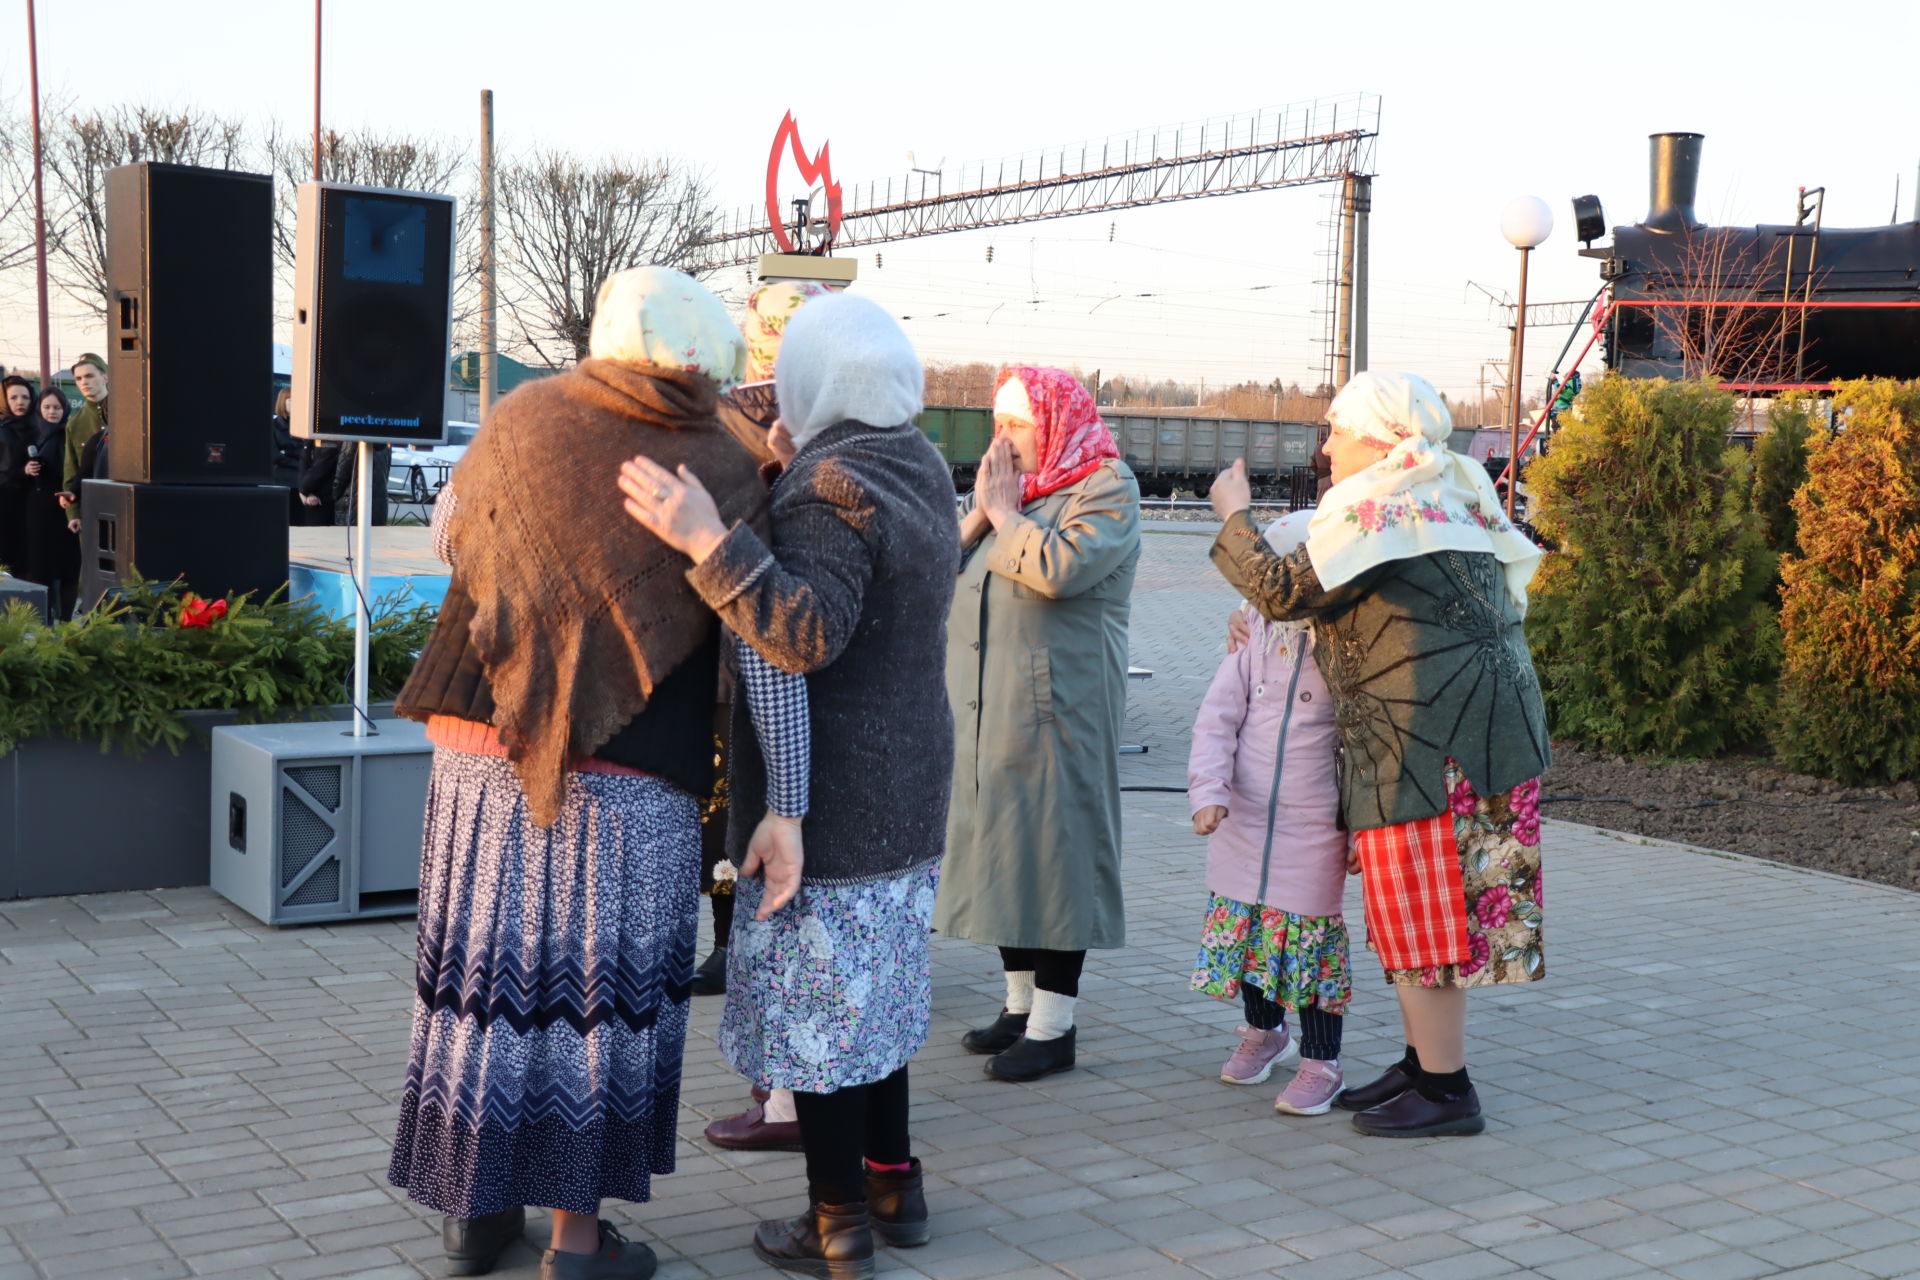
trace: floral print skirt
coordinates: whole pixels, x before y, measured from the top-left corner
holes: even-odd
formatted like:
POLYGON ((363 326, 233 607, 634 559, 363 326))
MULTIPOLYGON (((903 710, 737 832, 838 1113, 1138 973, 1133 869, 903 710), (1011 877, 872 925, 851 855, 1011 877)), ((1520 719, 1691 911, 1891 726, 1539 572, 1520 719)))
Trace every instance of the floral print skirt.
POLYGON ((1342 916, 1303 916, 1214 894, 1209 899, 1196 966, 1190 989, 1224 999, 1238 999, 1242 982, 1258 987, 1269 999, 1290 1011, 1317 1005, 1325 1014, 1344 1015, 1351 998, 1348 931, 1342 916))
POLYGON ((931 999, 929 933, 939 876, 938 861, 899 876, 849 885, 803 885, 793 901, 765 921, 755 920, 765 887, 762 879, 740 879, 727 963, 728 992, 719 1030, 720 1049, 732 1067, 760 1087, 823 1093, 882 1080, 906 1064, 928 1038, 931 999))
POLYGON ((1501 795, 1478 796, 1454 762, 1448 762, 1445 776, 1465 907, 1466 959, 1459 963, 1386 970, 1389 984, 1425 987, 1470 987, 1535 981, 1544 977, 1542 863, 1540 842, 1539 779, 1530 780, 1501 795))

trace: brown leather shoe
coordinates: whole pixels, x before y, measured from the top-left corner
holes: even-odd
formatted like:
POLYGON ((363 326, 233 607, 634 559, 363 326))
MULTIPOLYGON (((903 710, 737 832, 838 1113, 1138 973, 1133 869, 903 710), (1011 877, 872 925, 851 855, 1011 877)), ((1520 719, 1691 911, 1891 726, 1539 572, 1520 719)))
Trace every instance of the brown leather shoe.
POLYGON ((706 1127, 704 1135, 711 1144, 730 1150, 755 1151, 803 1151, 799 1122, 768 1122, 765 1117, 765 1103, 758 1103, 742 1114, 717 1120, 706 1127))
POLYGON ((875 1246, 866 1202, 835 1206, 813 1202, 804 1214, 792 1219, 760 1222, 754 1234, 753 1249, 757 1257, 778 1269, 828 1280, 868 1280, 875 1275, 875 1246))

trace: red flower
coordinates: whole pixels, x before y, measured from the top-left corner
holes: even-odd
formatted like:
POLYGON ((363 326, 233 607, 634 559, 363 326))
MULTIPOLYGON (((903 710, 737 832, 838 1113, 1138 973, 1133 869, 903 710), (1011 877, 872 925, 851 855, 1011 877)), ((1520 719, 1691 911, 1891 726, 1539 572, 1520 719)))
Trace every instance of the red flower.
POLYGON ((1490 945, 1483 933, 1469 933, 1469 958, 1460 967, 1461 976, 1471 976, 1484 969, 1490 958, 1490 945))
POLYGON ((1474 904, 1474 915, 1484 929, 1496 929, 1505 926, 1513 908, 1513 895, 1505 884, 1496 884, 1485 891, 1474 904))
POLYGON ((224 599, 209 602, 195 595, 188 595, 181 609, 179 624, 182 628, 208 628, 216 621, 224 617, 228 611, 228 602, 224 599))

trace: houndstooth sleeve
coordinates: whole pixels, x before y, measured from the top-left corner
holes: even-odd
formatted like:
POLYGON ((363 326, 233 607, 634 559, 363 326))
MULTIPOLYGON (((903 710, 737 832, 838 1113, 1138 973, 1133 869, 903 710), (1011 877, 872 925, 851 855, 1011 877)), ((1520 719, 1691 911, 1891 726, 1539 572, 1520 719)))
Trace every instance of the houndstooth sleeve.
POLYGON ((804 817, 808 808, 811 746, 808 692, 804 675, 779 671, 748 644, 731 635, 751 716, 767 770, 767 808, 776 815, 792 818, 804 817))

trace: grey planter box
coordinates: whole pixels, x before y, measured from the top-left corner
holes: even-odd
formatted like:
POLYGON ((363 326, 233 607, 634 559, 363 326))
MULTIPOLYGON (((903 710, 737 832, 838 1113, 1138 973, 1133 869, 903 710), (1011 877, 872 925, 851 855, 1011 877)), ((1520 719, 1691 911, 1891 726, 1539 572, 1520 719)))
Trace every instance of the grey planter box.
MULTIPOLYGON (((184 714, 197 733, 175 756, 163 748, 149 750, 137 759, 115 753, 102 754, 98 742, 61 739, 31 739, 0 758, 0 900, 209 884, 211 729, 240 722, 236 714, 224 711, 189 711, 184 714)), ((312 719, 337 720, 347 729, 349 708, 338 706, 316 710, 312 719)), ((373 706, 375 719, 392 718, 391 703, 373 706)))

